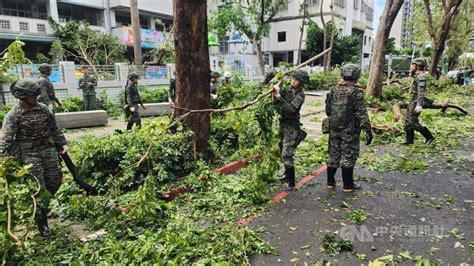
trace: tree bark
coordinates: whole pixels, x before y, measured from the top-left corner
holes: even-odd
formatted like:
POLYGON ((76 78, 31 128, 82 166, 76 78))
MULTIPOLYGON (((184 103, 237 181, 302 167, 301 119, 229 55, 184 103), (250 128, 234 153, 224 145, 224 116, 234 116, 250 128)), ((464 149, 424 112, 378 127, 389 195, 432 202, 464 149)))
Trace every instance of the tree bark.
POLYGON ((303 8, 303 17, 300 32, 299 44, 298 49, 298 54, 297 63, 298 65, 301 64, 301 59, 302 45, 302 41, 304 33, 304 28, 306 19, 307 11, 307 0, 303 0, 303 4, 302 2, 303 8))
POLYGON ((327 66, 328 72, 331 68, 331 60, 333 48, 334 44, 335 32, 337 29, 334 15, 333 6, 333 1, 331 0, 330 6, 332 23, 333 24, 333 28, 331 32, 330 43, 330 47, 328 47, 332 50, 328 53, 327 60, 327 66))
POLYGON ((135 65, 137 65, 137 66, 142 64, 142 60, 141 39, 140 24, 139 20, 138 1, 139 0, 130 0, 130 5, 131 19, 133 36, 134 56, 135 65))
POLYGON ((450 32, 451 28, 451 24, 455 17, 462 2, 462 0, 453 0, 443 4, 443 15, 441 21, 440 28, 436 32, 433 24, 433 19, 430 6, 430 0, 424 0, 425 10, 428 20, 428 27, 432 43, 433 52, 430 69, 430 74, 434 76, 437 71, 437 67, 443 52, 444 52, 446 42, 450 32))
MULTIPOLYGON (((210 77, 209 73, 210 69, 208 44, 207 35, 208 31, 207 24, 207 4, 206 0, 174 0, 175 47, 176 53, 176 106, 183 109, 175 109, 177 117, 187 114, 187 110, 197 110, 209 108, 210 100, 210 77)), ((184 123, 193 131, 193 152, 208 156, 208 142, 210 134, 210 117, 209 113, 194 113, 189 115, 184 119, 184 123)))
POLYGON ((261 72, 262 76, 265 72, 265 62, 264 60, 262 51, 261 46, 260 40, 258 40, 255 36, 252 40, 254 47, 256 51, 258 62, 261 72))
POLYGON ((378 98, 380 98, 382 94, 383 72, 385 55, 386 51, 386 44, 385 40, 389 37, 390 31, 394 21, 400 9, 404 2, 404 0, 387 0, 382 14, 379 23, 375 40, 374 51, 373 51, 369 75, 367 90, 368 95, 378 98))
MULTIPOLYGON (((327 34, 326 25, 323 14, 323 8, 324 0, 321 0, 320 7, 320 16, 322 24, 323 30, 323 51, 327 49, 327 34)), ((323 58, 323 65, 324 71, 325 73, 328 69, 327 68, 327 60, 328 56, 326 53, 323 58)))

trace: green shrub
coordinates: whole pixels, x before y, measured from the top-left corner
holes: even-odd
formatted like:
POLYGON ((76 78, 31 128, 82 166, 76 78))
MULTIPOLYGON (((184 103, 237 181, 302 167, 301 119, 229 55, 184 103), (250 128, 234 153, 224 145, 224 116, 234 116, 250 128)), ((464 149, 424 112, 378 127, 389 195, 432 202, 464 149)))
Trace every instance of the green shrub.
POLYGON ((310 76, 310 80, 308 84, 306 86, 305 90, 310 91, 315 91, 328 90, 333 86, 335 85, 341 80, 340 75, 340 71, 339 69, 335 69, 329 72, 324 72, 316 74, 310 76))

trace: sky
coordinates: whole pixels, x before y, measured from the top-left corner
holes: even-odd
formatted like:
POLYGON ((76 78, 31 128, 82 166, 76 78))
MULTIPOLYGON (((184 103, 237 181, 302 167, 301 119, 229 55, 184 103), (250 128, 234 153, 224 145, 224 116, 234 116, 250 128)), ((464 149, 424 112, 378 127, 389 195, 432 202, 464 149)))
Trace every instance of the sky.
POLYGON ((373 35, 375 36, 377 28, 379 21, 380 16, 383 10, 385 2, 385 0, 374 0, 374 14, 373 29, 374 27, 373 35))

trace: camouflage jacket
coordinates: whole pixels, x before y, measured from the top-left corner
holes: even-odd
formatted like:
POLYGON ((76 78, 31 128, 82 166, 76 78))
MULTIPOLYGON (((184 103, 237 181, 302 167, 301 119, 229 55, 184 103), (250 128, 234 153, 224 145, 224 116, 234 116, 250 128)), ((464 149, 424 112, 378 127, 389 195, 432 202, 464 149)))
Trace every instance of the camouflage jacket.
POLYGON ((411 101, 416 101, 418 106, 424 106, 425 102, 425 98, 426 80, 426 74, 422 72, 417 74, 413 77, 413 81, 410 88, 410 93, 411 101))
POLYGON ((133 105, 142 104, 142 101, 139 94, 137 86, 131 82, 130 81, 125 90, 126 102, 129 105, 133 105))
POLYGON ((301 87, 294 91, 291 87, 280 90, 281 98, 274 97, 274 103, 277 107, 278 112, 280 113, 281 117, 280 121, 291 123, 299 123, 300 115, 300 110, 304 102, 305 98, 304 90, 301 87))
POLYGON ((62 132, 57 125, 54 114, 50 111, 46 105, 39 103, 32 109, 26 109, 22 107, 20 103, 16 103, 6 115, 3 122, 2 131, 2 136, 0 140, 0 154, 3 156, 9 156, 18 157, 18 148, 24 145, 33 147, 31 146, 41 143, 47 143, 57 147, 61 147, 67 144, 67 142, 62 132))
POLYGON ((366 131, 371 130, 371 125, 365 104, 364 93, 362 90, 354 86, 342 83, 332 87, 327 96, 325 109, 326 113, 329 118, 329 124, 331 129, 336 129, 352 127, 360 128, 366 131))
POLYGON ((97 81, 96 78, 90 75, 88 75, 88 76, 80 78, 78 83, 79 89, 81 89, 84 95, 92 95, 96 94, 96 93, 95 89, 97 85, 97 81))
POLYGON ((54 87, 50 80, 49 79, 47 75, 41 74, 38 83, 41 89, 41 94, 38 100, 43 103, 47 105, 54 104, 54 103, 57 99, 55 95, 54 87))

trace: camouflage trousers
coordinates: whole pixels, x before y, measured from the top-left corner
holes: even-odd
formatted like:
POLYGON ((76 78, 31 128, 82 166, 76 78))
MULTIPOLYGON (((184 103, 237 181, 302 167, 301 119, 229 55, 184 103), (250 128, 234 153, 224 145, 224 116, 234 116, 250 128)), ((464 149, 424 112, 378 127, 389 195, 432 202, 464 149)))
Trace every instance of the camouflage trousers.
POLYGON ((405 122, 404 129, 407 130, 414 130, 419 131, 424 127, 420 124, 419 120, 419 117, 420 113, 416 113, 415 110, 416 105, 416 101, 411 101, 408 106, 408 108, 405 122))
POLYGON ((141 119, 139 111, 139 107, 138 104, 133 104, 133 106, 135 109, 135 111, 134 112, 130 112, 128 116, 128 123, 131 124, 135 123, 137 125, 141 125, 141 119))
POLYGON ((96 94, 83 94, 84 106, 84 110, 88 111, 89 110, 96 110, 97 108, 97 103, 96 94))
POLYGON ((331 129, 329 133, 329 157, 328 166, 335 168, 350 168, 354 167, 357 160, 359 156, 360 146, 359 142, 360 138, 360 130, 353 128, 344 128, 342 129, 331 129))
MULTIPOLYGON (((31 147, 21 147, 21 163, 24 165, 31 164, 30 173, 36 177, 40 183, 41 189, 40 195, 38 202, 38 207, 47 208, 49 204, 49 198, 57 192, 61 185, 62 181, 62 174, 59 162, 59 155, 56 148, 52 145, 34 145, 31 147)), ((23 143, 19 146, 24 146, 23 143)))
MULTIPOLYGON (((416 104, 417 104, 416 100, 412 100, 409 104, 407 109, 407 113, 404 128, 406 130, 414 130, 419 131, 423 129, 423 126, 420 124, 419 119, 420 113, 416 113, 415 110, 416 104)), ((423 106, 424 108, 427 107, 431 106, 433 104, 433 100, 426 98, 425 99, 425 103, 423 106)))
POLYGON ((279 133, 280 139, 280 150, 281 158, 283 162, 285 167, 294 167, 294 157, 297 146, 305 139, 307 133, 301 129, 299 122, 297 123, 288 123, 280 121, 279 133))

